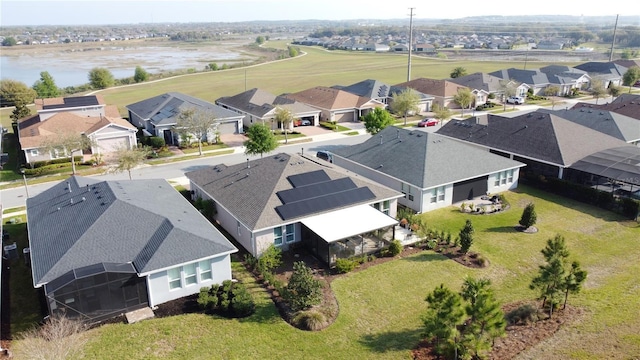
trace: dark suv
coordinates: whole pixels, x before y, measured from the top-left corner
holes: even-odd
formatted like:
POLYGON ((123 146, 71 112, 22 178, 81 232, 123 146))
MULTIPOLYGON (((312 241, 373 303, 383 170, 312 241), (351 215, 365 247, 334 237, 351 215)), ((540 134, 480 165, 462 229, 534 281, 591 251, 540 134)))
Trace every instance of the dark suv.
POLYGON ((316 157, 321 159, 332 163, 332 158, 330 154, 326 151, 319 151, 316 153, 316 157))

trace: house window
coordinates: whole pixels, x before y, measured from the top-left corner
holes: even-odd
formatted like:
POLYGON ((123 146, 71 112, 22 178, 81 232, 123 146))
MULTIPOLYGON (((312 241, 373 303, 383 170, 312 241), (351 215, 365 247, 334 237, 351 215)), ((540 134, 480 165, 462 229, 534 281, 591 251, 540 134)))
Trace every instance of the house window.
POLYGON ((193 264, 189 264, 184 266, 185 282, 186 286, 192 285, 197 283, 196 270, 196 265, 194 262, 193 264))
POLYGON ((512 169, 508 171, 508 176, 507 181, 508 183, 512 183, 513 181, 514 174, 514 170, 512 169))
POLYGON ((414 196, 410 194, 409 193, 408 198, 411 202, 412 201, 414 200, 414 196))
POLYGON ((282 229, 281 227, 277 227, 275 228, 274 229, 274 244, 277 246, 282 244, 283 242, 282 233, 282 229))
POLYGON ((436 203, 437 199, 437 188, 436 190, 435 188, 431 190, 430 203, 436 203))
POLYGON ((295 239, 295 229, 294 224, 287 224, 285 228, 285 234, 286 242, 289 243, 294 241, 295 239))
POLYGON ((497 173, 496 176, 494 183, 494 186, 497 187, 500 185, 500 173, 497 173))
POLYGON ((444 186, 442 187, 438 187, 437 190, 438 198, 438 202, 444 201, 445 199, 445 190, 444 186))
POLYGON ((430 201, 432 203, 440 202, 445 200, 445 188, 443 185, 442 187, 438 187, 431 190, 431 194, 430 201))
POLYGON ((36 149, 31 149, 29 153, 30 153, 31 156, 38 156, 39 154, 38 150, 36 149))
POLYGON ((503 172, 501 172, 501 176, 500 180, 501 184, 502 185, 506 184, 507 178, 506 180, 507 176, 507 172, 505 171, 503 172))
POLYGON ((209 260, 204 260, 206 261, 200 261, 198 265, 200 274, 200 281, 212 280, 212 275, 211 264, 209 260))
POLYGON ((382 207, 382 212, 387 215, 389 215, 390 207, 390 201, 388 200, 384 201, 383 200, 382 207))
POLYGON ((175 289, 181 288, 182 287, 181 276, 181 268, 179 267, 177 268, 173 268, 168 270, 169 288, 170 290, 175 289))

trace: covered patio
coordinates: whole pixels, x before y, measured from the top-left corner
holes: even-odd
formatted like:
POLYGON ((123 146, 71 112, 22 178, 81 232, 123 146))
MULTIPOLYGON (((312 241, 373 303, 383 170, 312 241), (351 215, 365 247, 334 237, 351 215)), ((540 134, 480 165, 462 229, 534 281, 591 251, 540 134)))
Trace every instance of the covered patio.
POLYGON ((301 221, 303 226, 302 237, 302 243, 316 256, 330 266, 333 266, 338 258, 348 258, 354 256, 364 255, 375 252, 385 247, 394 239, 397 220, 379 211, 368 205, 361 205, 310 217, 301 221))

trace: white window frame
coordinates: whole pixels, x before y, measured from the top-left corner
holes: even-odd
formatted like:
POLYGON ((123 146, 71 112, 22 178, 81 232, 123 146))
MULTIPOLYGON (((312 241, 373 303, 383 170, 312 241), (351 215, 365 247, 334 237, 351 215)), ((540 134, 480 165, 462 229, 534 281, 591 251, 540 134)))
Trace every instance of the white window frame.
POLYGON ((39 154, 39 153, 38 149, 30 149, 29 152, 31 156, 38 156, 39 154))
POLYGON ((274 230, 274 245, 277 246, 281 246, 283 243, 283 234, 282 227, 275 227, 274 230), (279 235, 278 233, 279 231, 279 235))
POLYGON ((436 188, 432 188, 430 192, 430 203, 436 203, 437 201, 437 190, 436 188))
POLYGON ((443 186, 437 188, 437 201, 439 202, 443 202, 445 199, 445 187, 443 186))
POLYGON ((513 183, 514 179, 514 169, 512 169, 508 171, 507 180, 508 183, 513 183))
POLYGON ((197 268, 196 263, 192 263, 183 266, 184 278, 184 280, 185 286, 189 286, 194 285, 198 283, 197 274, 197 268))
POLYGON ((389 215, 390 209, 390 200, 386 200, 382 202, 382 213, 389 215))
POLYGON ((295 241, 295 225, 293 224, 289 224, 284 226, 283 232, 285 240, 286 243, 290 243, 295 241))
POLYGON ((168 277, 169 290, 181 289, 182 288, 181 267, 176 267, 178 268, 172 268, 167 270, 167 279, 168 277), (173 272, 177 272, 177 276, 176 278, 175 276, 176 274, 173 272), (172 278, 172 273, 173 273, 174 276, 172 278), (177 281, 177 285, 175 285, 176 283, 177 281))
POLYGON ((212 280, 212 272, 211 261, 209 260, 203 260, 198 263, 198 269, 201 283, 203 281, 212 280))

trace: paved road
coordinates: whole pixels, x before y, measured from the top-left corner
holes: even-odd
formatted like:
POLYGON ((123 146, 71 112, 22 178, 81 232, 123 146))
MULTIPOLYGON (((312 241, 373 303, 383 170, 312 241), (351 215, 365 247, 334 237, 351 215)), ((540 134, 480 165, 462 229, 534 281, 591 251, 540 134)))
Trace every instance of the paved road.
MULTIPOLYGON (((148 165, 132 170, 132 179, 154 179, 161 178, 169 180, 184 181, 184 174, 187 172, 222 163, 230 165, 246 161, 247 158, 254 159, 260 156, 251 157, 244 154, 242 148, 236 148, 233 154, 206 157, 159 165, 148 165)), ((330 150, 359 143, 367 139, 370 135, 362 135, 350 136, 339 134, 333 134, 314 137, 312 142, 288 145, 281 145, 276 152, 313 154, 319 150, 330 150)), ((0 191, 0 199, 3 209, 24 206, 26 201, 25 186, 0 191)), ((29 196, 35 196, 60 182, 56 181, 28 186, 29 196)), ((128 179, 128 173, 111 173, 93 176, 92 177, 104 180, 123 180, 128 179)))

